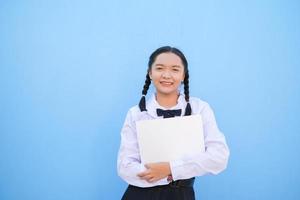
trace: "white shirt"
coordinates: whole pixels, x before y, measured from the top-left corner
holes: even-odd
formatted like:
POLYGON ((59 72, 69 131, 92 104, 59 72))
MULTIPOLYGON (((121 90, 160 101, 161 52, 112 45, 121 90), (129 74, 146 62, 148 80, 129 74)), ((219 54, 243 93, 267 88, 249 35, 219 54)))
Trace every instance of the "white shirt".
MULTIPOLYGON (((182 179, 186 179, 197 176, 201 176, 207 174, 218 174, 226 168, 229 156, 229 150, 224 136, 220 131, 217 126, 213 112, 208 103, 207 103, 197 98, 190 97, 190 102, 192 110, 192 114, 200 114, 202 117, 205 148, 205 152, 195 156, 185 157, 179 160, 170 161, 171 174, 174 181, 182 179)), ((146 181, 139 178, 137 174, 146 170, 143 164, 141 164, 141 160, 139 152, 139 148, 137 139, 136 122, 140 120, 147 120, 151 119, 162 118, 157 116, 156 110, 157 108, 166 109, 157 103, 154 93, 151 98, 146 103, 146 111, 141 112, 137 104, 128 111, 121 133, 121 142, 118 156, 117 167, 118 173, 121 178, 129 184, 141 187, 149 187, 168 184, 167 178, 162 179, 154 183, 149 183, 146 181)), ((183 94, 180 94, 176 106, 167 109, 182 109, 182 116, 185 114, 186 102, 183 94)))

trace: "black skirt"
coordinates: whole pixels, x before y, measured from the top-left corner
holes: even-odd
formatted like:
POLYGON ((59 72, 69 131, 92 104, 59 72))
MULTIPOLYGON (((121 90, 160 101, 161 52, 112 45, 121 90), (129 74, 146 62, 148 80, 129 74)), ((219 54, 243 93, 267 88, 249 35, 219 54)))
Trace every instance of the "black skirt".
POLYGON ((129 185, 122 198, 122 200, 195 200, 195 195, 193 187, 194 179, 194 178, 191 179, 175 181, 167 185, 159 186, 144 188, 138 187, 131 185, 129 185))

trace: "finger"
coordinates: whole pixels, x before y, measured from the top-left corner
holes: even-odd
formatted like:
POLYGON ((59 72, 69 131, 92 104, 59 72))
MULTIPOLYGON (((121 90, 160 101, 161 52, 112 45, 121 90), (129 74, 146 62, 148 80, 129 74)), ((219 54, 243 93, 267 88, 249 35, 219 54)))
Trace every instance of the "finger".
POLYGON ((145 167, 145 168, 149 169, 151 166, 151 164, 149 163, 144 165, 145 167))
POLYGON ((140 177, 140 179, 148 181, 152 179, 154 177, 151 175, 145 175, 147 176, 140 177))
POLYGON ((152 177, 153 177, 153 175, 149 173, 145 174, 143 174, 139 176, 140 178, 141 179, 146 180, 152 177))
POLYGON ((148 180, 147 180, 149 183, 153 183, 157 181, 157 178, 153 177, 151 178, 148 180))
POLYGON ((151 168, 156 165, 155 164, 155 163, 148 163, 144 165, 147 169, 151 168))
POLYGON ((136 174, 140 177, 143 177, 150 174, 149 170, 147 170, 143 172, 136 174))

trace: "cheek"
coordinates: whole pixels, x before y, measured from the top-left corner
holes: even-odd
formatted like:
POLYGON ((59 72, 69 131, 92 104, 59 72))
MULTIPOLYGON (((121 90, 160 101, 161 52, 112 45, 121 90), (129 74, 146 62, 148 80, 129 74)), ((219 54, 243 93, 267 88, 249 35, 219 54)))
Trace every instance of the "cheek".
POLYGON ((180 82, 184 80, 184 74, 179 75, 177 76, 177 80, 181 81, 180 82))
POLYGON ((153 72, 151 75, 153 81, 155 81, 159 79, 160 78, 160 74, 157 72, 153 72))

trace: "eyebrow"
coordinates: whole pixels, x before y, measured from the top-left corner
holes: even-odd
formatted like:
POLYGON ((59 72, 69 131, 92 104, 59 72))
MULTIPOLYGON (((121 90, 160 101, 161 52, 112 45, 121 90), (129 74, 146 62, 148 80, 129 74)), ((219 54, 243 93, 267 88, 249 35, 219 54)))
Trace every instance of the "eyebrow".
MULTIPOLYGON (((181 66, 177 65, 173 65, 170 67, 177 68, 181 68, 181 66)), ((159 63, 154 66, 158 66, 167 67, 163 64, 161 64, 159 63)))

